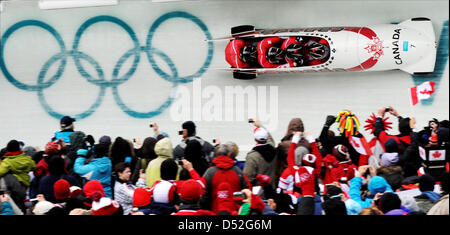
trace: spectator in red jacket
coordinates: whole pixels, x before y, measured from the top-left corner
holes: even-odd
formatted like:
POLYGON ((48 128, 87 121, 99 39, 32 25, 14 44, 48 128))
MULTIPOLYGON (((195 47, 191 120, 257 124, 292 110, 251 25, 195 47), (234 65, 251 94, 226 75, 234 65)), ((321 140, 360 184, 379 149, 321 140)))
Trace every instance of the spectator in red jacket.
POLYGON ((303 132, 295 132, 289 149, 287 158, 288 166, 280 179, 280 183, 284 177, 282 176, 291 175, 285 178, 287 179, 291 179, 294 186, 301 190, 301 196, 314 197, 316 189, 315 188, 316 176, 315 172, 316 162, 318 159, 315 155, 311 154, 305 154, 302 158, 301 163, 295 162, 295 150, 303 132))
POLYGON ((400 150, 405 150, 411 143, 411 138, 410 136, 412 132, 412 128, 414 127, 415 122, 414 118, 408 118, 410 117, 405 118, 401 117, 398 113, 393 107, 389 106, 388 110, 384 107, 379 108, 377 115, 377 119, 375 125, 375 129, 374 134, 380 142, 383 147, 389 138, 394 138, 400 146, 400 150), (384 129, 384 125, 382 119, 387 111, 392 115, 398 118, 399 123, 398 127, 400 134, 398 135, 389 135, 384 129))
POLYGON ((338 161, 337 167, 332 169, 331 170, 331 176, 333 180, 333 182, 339 182, 341 187, 344 192, 348 193, 349 187, 348 182, 354 177, 356 172, 357 172, 357 166, 354 165, 351 160, 349 155, 348 150, 344 145, 336 145, 333 150, 333 154, 336 158, 338 161))
POLYGON ((221 144, 216 147, 215 153, 216 157, 212 160, 213 166, 207 169, 203 176, 202 180, 206 187, 206 194, 204 195, 201 203, 203 208, 211 209, 214 213, 218 213, 217 193, 220 183, 225 182, 229 182, 232 192, 236 192, 249 187, 243 173, 241 169, 236 166, 234 160, 229 156, 230 150, 228 146, 224 144, 221 144))

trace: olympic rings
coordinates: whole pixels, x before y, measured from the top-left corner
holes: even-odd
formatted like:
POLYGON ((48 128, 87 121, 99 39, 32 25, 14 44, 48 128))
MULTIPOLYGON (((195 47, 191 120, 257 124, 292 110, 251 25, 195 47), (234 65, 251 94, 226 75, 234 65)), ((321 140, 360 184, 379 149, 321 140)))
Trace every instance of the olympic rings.
POLYGON ((24 27, 30 26, 34 26, 39 27, 49 32, 55 38, 59 45, 61 51, 61 55, 65 55, 66 49, 62 38, 56 30, 49 25, 43 22, 35 20, 24 20, 13 25, 6 31, 2 37, 0 45, 0 68, 8 81, 18 88, 23 90, 36 91, 41 89, 45 89, 49 87, 58 80, 62 73, 65 67, 66 63, 66 57, 64 56, 61 63, 56 75, 51 78, 48 82, 40 85, 28 85, 18 81, 18 80, 11 75, 5 64, 4 59, 4 48, 6 44, 8 38, 16 31, 24 27))
MULTIPOLYGON (((199 26, 201 30, 205 33, 205 36, 209 39, 213 38, 212 37, 208 30, 206 25, 202 21, 196 17, 190 14, 185 12, 181 12, 177 11, 178 12, 171 12, 158 18, 154 23, 150 29, 147 38, 146 43, 148 48, 152 48, 152 42, 153 36, 157 28, 164 22, 169 19, 174 18, 184 18, 190 20, 199 26)), ((202 75, 206 70, 209 66, 212 60, 213 50, 213 42, 209 40, 208 45, 208 55, 202 67, 194 74, 189 76, 181 77, 177 78, 176 82, 185 83, 191 82, 194 78, 202 75)), ((170 76, 163 71, 157 66, 153 66, 153 69, 163 78, 167 80, 170 76)), ((151 65, 156 65, 155 61, 150 51, 147 51, 148 59, 151 65)))
POLYGON ((29 91, 36 91, 41 105, 47 112, 51 116, 58 119, 63 116, 68 115, 56 111, 50 106, 45 97, 44 90, 50 87, 58 81, 64 73, 68 57, 72 58, 79 73, 88 82, 100 88, 99 94, 93 104, 86 110, 75 115, 71 115, 78 119, 82 119, 90 116, 101 104, 107 88, 111 87, 113 96, 120 109, 128 115, 135 118, 148 118, 156 116, 160 114, 172 104, 175 90, 179 84, 191 82, 196 78, 201 76, 209 67, 211 63, 214 49, 212 41, 208 41, 208 46, 207 57, 200 69, 193 74, 185 76, 179 76, 178 71, 172 59, 166 54, 160 50, 152 47, 152 42, 155 32, 162 23, 173 18, 183 18, 189 20, 198 26, 205 35, 207 39, 213 39, 206 25, 197 17, 186 12, 174 11, 165 14, 159 17, 150 28, 146 40, 146 45, 141 46, 135 32, 127 23, 118 18, 113 16, 103 15, 93 17, 85 21, 78 29, 75 34, 72 49, 68 51, 60 34, 51 26, 41 21, 35 20, 24 20, 16 23, 7 29, 0 40, 0 69, 3 73, 8 81, 19 89, 29 91), (52 56, 45 62, 40 71, 37 78, 37 85, 31 85, 22 83, 11 74, 6 65, 4 58, 5 45, 9 38, 16 31, 25 27, 38 27, 44 29, 53 36, 56 40, 60 49, 60 52, 52 56), (135 73, 141 58, 141 53, 145 53, 149 62, 153 69, 161 78, 172 83, 172 89, 168 97, 160 106, 153 110, 146 112, 138 112, 128 107, 123 101, 119 94, 118 87, 129 80, 135 73), (128 50, 119 59, 115 65, 111 76, 111 80, 106 80, 104 71, 99 62, 86 53, 79 50, 81 38, 87 29, 91 26, 101 22, 106 22, 115 24, 122 28, 129 36, 132 41, 133 47, 128 50), (155 55, 159 57, 169 66, 170 74, 163 71, 157 64, 154 57, 155 55), (122 69, 124 63, 133 55, 132 66, 128 71, 119 77, 120 70, 122 69), (46 82, 47 72, 52 65, 60 61, 55 74, 46 82), (96 76, 89 73, 83 66, 81 59, 89 63, 95 70, 96 76))

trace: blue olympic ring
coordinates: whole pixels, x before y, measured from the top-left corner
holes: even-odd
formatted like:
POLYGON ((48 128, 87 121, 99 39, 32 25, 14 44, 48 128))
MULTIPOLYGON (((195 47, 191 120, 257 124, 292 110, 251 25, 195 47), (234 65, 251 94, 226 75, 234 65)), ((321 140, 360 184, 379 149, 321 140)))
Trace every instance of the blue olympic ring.
POLYGON ((69 52, 67 49, 62 38, 54 28, 44 22, 36 20, 26 20, 18 22, 6 30, 0 41, 0 68, 8 81, 21 90, 33 91, 37 91, 39 100, 42 106, 47 112, 51 116, 58 119, 65 115, 54 110, 48 103, 44 95, 44 90, 50 87, 60 79, 64 72, 68 57, 72 58, 80 75, 86 79, 86 81, 99 87, 100 91, 94 103, 85 111, 72 116, 78 119, 82 119, 91 115, 100 105, 106 92, 106 88, 111 87, 113 96, 117 104, 121 110, 130 116, 137 118, 148 118, 156 116, 160 114, 172 104, 173 100, 173 91, 179 84, 191 82, 196 78, 201 76, 209 67, 211 63, 214 49, 212 41, 208 41, 208 53, 205 61, 198 71, 191 75, 180 77, 177 69, 173 62, 168 55, 157 49, 152 47, 152 42, 155 32, 161 24, 170 19, 175 18, 182 18, 190 20, 198 26, 205 35, 207 39, 213 39, 206 25, 198 18, 186 12, 176 11, 164 14, 157 19, 150 28, 147 37, 145 46, 141 46, 135 33, 129 25, 116 17, 104 15, 94 17, 87 20, 80 26, 76 32, 72 48, 69 52), (56 40, 60 48, 60 52, 52 56, 49 60, 45 62, 38 76, 37 85, 28 85, 17 80, 8 70, 4 58, 4 49, 7 41, 14 32, 24 27, 29 27, 31 26, 38 27, 43 29, 50 33, 56 40), (135 72, 141 57, 141 53, 145 53, 153 69, 161 78, 172 83, 172 91, 168 98, 157 108, 148 112, 138 112, 128 107, 123 101, 119 94, 118 86, 128 81, 135 72), (110 81, 106 80, 104 72, 99 63, 86 53, 79 51, 80 39, 88 27, 100 22, 107 22, 115 24, 121 27, 130 37, 133 43, 133 47, 120 57, 113 70, 110 81), (119 72, 126 61, 132 56, 134 57, 131 68, 123 75, 119 77, 119 72), (43 80, 46 78, 48 69, 57 61, 61 61, 55 74, 47 81, 43 80), (157 64, 154 57, 155 55, 161 58, 169 67, 171 74, 164 72, 157 64), (86 71, 82 65, 81 60, 84 60, 94 67, 96 72, 96 77, 86 71))

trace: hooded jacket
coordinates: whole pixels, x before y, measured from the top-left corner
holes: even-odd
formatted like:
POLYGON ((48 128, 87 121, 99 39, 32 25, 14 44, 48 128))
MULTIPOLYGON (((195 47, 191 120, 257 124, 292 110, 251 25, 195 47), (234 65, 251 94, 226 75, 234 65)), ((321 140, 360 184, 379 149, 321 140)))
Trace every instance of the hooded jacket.
POLYGON ((269 133, 269 137, 266 144, 260 145, 255 146, 252 150, 247 153, 245 165, 243 171, 249 179, 252 185, 259 185, 255 175, 262 174, 267 175, 273 178, 274 176, 275 162, 276 152, 275 148, 275 144, 271 135, 269 133))
POLYGON ((218 209, 217 190, 219 185, 223 182, 228 182, 231 187, 229 191, 236 192, 248 187, 243 173, 235 164, 233 159, 227 156, 218 156, 211 162, 215 165, 209 168, 208 168, 203 177, 202 180, 206 186, 206 194, 202 198, 202 203, 206 208, 210 208, 213 212, 217 213, 218 209))
POLYGON ((149 163, 145 172, 146 172, 147 176, 146 183, 147 187, 152 187, 155 181, 161 180, 160 168, 163 161, 169 158, 173 158, 172 149, 172 145, 170 139, 166 138, 163 138, 156 143, 155 146, 154 150, 157 156, 157 158, 156 158, 149 162, 149 163))
POLYGON ((27 156, 21 151, 20 152, 10 153, 6 153, 4 159, 0 163, 0 178, 9 173, 16 177, 20 183, 27 187, 30 186, 30 177, 28 174, 29 172, 34 170, 36 166, 35 162, 33 161, 31 157, 27 156))
MULTIPOLYGON (((362 208, 371 207, 371 202, 374 198, 366 198, 364 201, 361 197, 360 189, 362 184, 363 179, 364 178, 355 176, 350 182, 350 187, 349 194, 350 198, 360 204, 362 208)), ((391 187, 383 177, 379 176, 375 176, 369 181, 368 188, 368 189, 373 197, 374 196, 378 193, 390 192, 394 192, 393 191, 391 187)))
POLYGON ((74 167, 74 172, 78 174, 88 180, 98 180, 102 185, 104 189, 105 197, 112 198, 111 178, 112 170, 112 164, 110 159, 106 156, 92 159, 88 164, 84 164, 87 158, 84 157, 80 156, 75 160, 74 167))

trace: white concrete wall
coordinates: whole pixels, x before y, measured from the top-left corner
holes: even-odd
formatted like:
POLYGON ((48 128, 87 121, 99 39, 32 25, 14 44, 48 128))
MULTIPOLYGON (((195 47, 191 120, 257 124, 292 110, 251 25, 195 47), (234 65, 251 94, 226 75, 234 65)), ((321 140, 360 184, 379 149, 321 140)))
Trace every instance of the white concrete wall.
POLYGON ((215 138, 234 141, 241 146, 241 160, 253 144, 252 126, 247 123, 247 117, 257 115, 270 130, 276 141, 283 137, 290 118, 299 117, 303 119, 306 129, 317 136, 328 114, 335 115, 344 108, 353 110, 363 126, 370 114, 382 106, 393 105, 403 116, 415 116, 420 129, 432 118, 449 119, 448 50, 448 1, 219 1, 196 1, 169 3, 152 3, 148 1, 122 0, 118 6, 54 10, 39 10, 36 1, 16 1, 6 2, 0 15, 0 31, 2 38, 4 67, 0 75, 0 147, 12 139, 22 139, 27 145, 44 146, 58 128, 58 115, 79 115, 75 128, 97 138, 104 134, 128 138, 152 136, 153 132, 147 127, 150 122, 158 122, 162 130, 170 135, 174 145, 181 140, 177 133, 184 118, 194 120, 198 127, 198 135, 209 141, 215 138), (224 36, 229 33, 230 27, 243 24, 252 24, 260 28, 278 28, 320 26, 361 26, 397 22, 418 16, 431 17, 437 38, 446 37, 446 46, 440 46, 439 72, 427 78, 415 78, 401 71, 361 73, 336 73, 263 76, 251 81, 233 80, 231 73, 216 69, 227 67, 224 57, 225 41, 208 44, 204 39, 224 36), (9 35, 4 35, 17 23, 29 23, 33 20, 50 25, 61 37, 66 49, 67 63, 61 70, 61 76, 47 88, 37 89, 39 73, 44 84, 57 74, 61 61, 54 57, 61 51, 55 38, 41 27, 25 25, 9 35), (433 98, 414 107, 409 105, 408 88, 420 84, 421 80, 435 80, 438 86, 433 98), (134 45, 130 37, 117 22, 123 22, 131 28, 141 49, 139 63, 133 65, 134 55, 123 63, 117 63, 134 45), (111 84, 115 67, 122 77, 132 67, 136 71, 127 80, 116 86, 123 103, 118 102, 111 84), (99 22, 87 27, 80 37, 78 50, 73 50, 77 30, 89 19, 103 15, 112 21, 99 22), (255 102, 245 99, 235 103, 226 95, 227 91, 240 89, 255 94, 255 102), (158 27, 151 35, 152 64, 162 71, 155 72, 145 53, 146 39, 152 26, 158 27), (82 67, 93 77, 91 83, 78 71, 82 67), (100 84, 96 69, 102 70, 104 82, 100 84), (124 104, 139 113, 123 112, 124 104), (229 116, 230 112, 241 112, 239 117, 229 116), (177 110, 183 105, 191 104, 189 109, 177 110), (73 57, 80 58, 81 66, 75 63, 73 57), (5 68, 10 72, 8 79, 4 72, 5 68), (247 108, 260 104, 258 109, 247 108), (248 114, 249 109, 257 113, 248 114))

